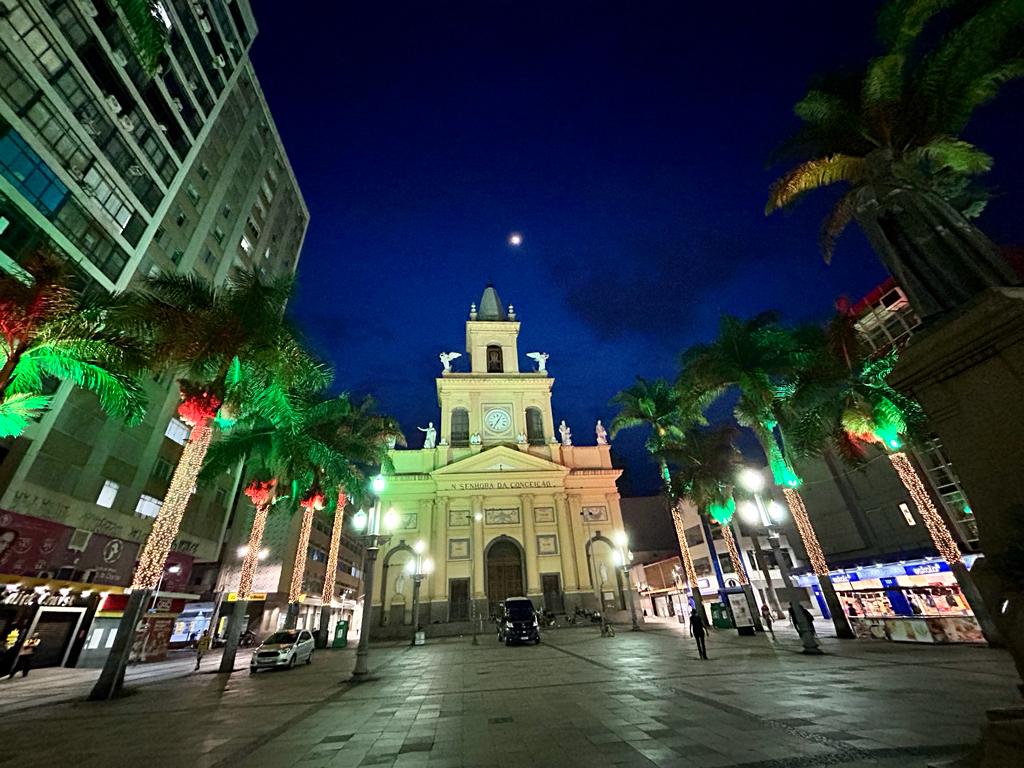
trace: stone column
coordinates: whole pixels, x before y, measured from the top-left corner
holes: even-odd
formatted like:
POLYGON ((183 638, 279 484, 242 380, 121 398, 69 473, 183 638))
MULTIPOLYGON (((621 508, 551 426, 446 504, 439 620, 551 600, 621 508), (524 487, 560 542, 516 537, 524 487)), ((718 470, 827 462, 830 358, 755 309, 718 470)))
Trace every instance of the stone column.
POLYGON ((523 539, 526 563, 525 562, 527 589, 527 596, 541 595, 538 555, 534 521, 534 494, 523 494, 521 507, 523 539))
POLYGON ((577 564, 577 573, 578 583, 581 590, 596 590, 593 581, 593 567, 594 553, 587 554, 587 545, 590 538, 596 531, 592 523, 585 527, 582 515, 582 503, 579 495, 568 495, 568 518, 570 522, 574 556, 577 564))
POLYGON ((474 599, 483 600, 486 596, 485 589, 484 566, 483 517, 483 496, 473 496, 471 501, 472 525, 472 548, 473 568, 472 591, 474 599))
POLYGON ((439 497, 433 502, 432 519, 431 557, 434 564, 434 572, 431 577, 431 583, 430 598, 432 602, 439 601, 447 601, 448 597, 447 576, 447 562, 448 558, 447 543, 447 535, 448 513, 450 501, 447 497, 439 497))
POLYGON ((563 590, 567 592, 575 592, 579 590, 579 576, 576 560, 575 545, 566 497, 565 493, 555 494, 555 509, 558 528, 559 550, 562 570, 563 590))

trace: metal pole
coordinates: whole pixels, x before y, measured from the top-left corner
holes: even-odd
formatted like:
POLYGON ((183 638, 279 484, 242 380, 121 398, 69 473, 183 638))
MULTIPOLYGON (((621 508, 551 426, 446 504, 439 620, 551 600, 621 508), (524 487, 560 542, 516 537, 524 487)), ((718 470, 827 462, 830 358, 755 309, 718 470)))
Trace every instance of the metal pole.
POLYGON ((755 493, 754 498, 764 523, 768 529, 770 544, 790 599, 790 612, 803 645, 803 654, 822 654, 821 649, 814 632, 813 625, 808 626, 806 618, 800 608, 799 594, 793 584, 788 563, 782 553, 779 544, 779 537, 764 506, 759 494, 755 493))
POLYGON ((356 657, 356 663, 352 675, 353 682, 367 679, 369 674, 368 661, 368 651, 369 639, 372 623, 372 600, 375 572, 375 563, 378 555, 379 543, 379 537, 377 533, 380 523, 381 502, 378 497, 369 526, 370 532, 366 539, 367 546, 365 550, 364 565, 364 603, 361 621, 360 637, 356 657))
POLYGON ((754 548, 755 558, 760 568, 766 583, 766 598, 775 612, 777 618, 784 618, 784 613, 777 595, 773 586, 769 567, 764 553, 760 544, 760 535, 758 531, 755 531, 752 538, 754 548))
POLYGON ((417 571, 414 575, 413 606, 412 607, 412 636, 411 645, 415 645, 416 636, 418 629, 420 590, 423 576, 420 572, 419 562, 417 564, 417 571))
POLYGON ((624 565, 623 568, 623 573, 626 583, 627 593, 629 597, 629 607, 631 615, 632 631, 639 631, 640 629, 637 616, 631 580, 630 580, 628 567, 624 565))

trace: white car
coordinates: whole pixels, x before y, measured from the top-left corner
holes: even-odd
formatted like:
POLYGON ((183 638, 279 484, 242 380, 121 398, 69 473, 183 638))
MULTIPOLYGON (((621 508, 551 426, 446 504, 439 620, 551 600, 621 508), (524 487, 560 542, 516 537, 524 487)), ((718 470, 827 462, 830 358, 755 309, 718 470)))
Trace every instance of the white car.
POLYGON ((278 631, 267 637, 255 650, 252 655, 250 665, 250 674, 262 669, 291 668, 300 662, 311 663, 315 643, 312 634, 307 630, 299 630, 293 629, 278 631))

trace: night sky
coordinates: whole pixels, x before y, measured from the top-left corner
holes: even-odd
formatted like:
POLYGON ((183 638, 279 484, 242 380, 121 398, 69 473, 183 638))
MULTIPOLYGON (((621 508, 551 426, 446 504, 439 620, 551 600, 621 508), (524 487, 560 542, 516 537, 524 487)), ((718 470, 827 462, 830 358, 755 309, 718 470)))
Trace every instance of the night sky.
MULTIPOLYGON (((746 316, 773 307, 793 321, 827 316, 837 295, 859 298, 886 275, 854 226, 841 240, 832 266, 823 265, 817 246, 818 227, 832 194, 814 194, 791 212, 763 216, 767 187, 783 169, 765 167, 770 151, 798 125, 791 110, 815 72, 858 66, 873 53, 873 2, 692 3, 502 2, 316 3, 316 14, 277 0, 254 0, 259 29, 253 61, 311 213, 311 223, 299 266, 300 289, 293 311, 316 347, 336 368, 338 389, 375 394, 384 409, 398 417, 414 448, 423 442, 416 425, 439 420, 434 382, 441 350, 463 351, 468 308, 491 280, 521 319, 520 365, 527 370, 526 351, 547 351, 554 384, 555 419, 567 419, 578 444, 593 443, 593 422, 615 415, 607 401, 636 375, 673 377, 681 349, 713 336, 722 311, 746 316), (514 250, 505 243, 509 232, 522 231, 525 244, 514 250)), ((997 242, 1024 242, 1016 222, 1022 202, 1024 88, 1018 83, 980 113, 965 135, 996 156, 996 169, 987 179, 998 194, 980 223, 997 242)), ((628 470, 621 487, 626 495, 656 487, 656 473, 639 448, 644 435, 624 433, 614 444, 628 470)))

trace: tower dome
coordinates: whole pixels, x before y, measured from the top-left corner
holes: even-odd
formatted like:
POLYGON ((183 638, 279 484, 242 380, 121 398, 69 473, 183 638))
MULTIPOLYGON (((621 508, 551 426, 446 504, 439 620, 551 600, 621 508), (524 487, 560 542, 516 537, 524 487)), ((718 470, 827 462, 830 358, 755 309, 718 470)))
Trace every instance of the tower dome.
POLYGON ((483 321, 504 321, 508 319, 506 312, 499 296, 493 284, 488 283, 479 302, 478 307, 477 319, 483 321))

